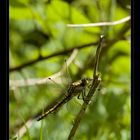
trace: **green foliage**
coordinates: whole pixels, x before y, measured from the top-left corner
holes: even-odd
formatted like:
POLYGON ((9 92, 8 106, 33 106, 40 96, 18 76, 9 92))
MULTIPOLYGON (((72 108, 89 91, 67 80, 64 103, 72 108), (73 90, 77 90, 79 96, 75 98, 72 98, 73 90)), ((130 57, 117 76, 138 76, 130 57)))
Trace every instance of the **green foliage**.
MULTIPOLYGON (((113 26, 100 27, 72 28, 65 26, 68 24, 103 22, 109 22, 119 20, 130 15, 130 11, 128 8, 130 1, 121 2, 118 0, 108 0, 104 1, 78 0, 67 1, 63 0, 35 0, 10 0, 9 10, 10 8, 10 47, 9 52, 10 56, 10 113, 9 111, 10 121, 10 138, 16 139, 15 134, 19 134, 21 126, 25 128, 25 134, 19 139, 26 140, 28 139, 33 140, 66 140, 73 124, 73 121, 79 111, 74 98, 70 103, 72 104, 69 110, 67 109, 67 105, 64 105, 57 113, 51 114, 46 118, 43 121, 37 122, 34 117, 39 113, 43 112, 44 108, 56 98, 60 96, 62 91, 63 92, 67 90, 63 88, 63 80, 58 80, 60 86, 53 84, 33 84, 32 86, 25 80, 30 80, 32 84, 38 78, 43 79, 59 72, 64 65, 64 60, 69 58, 73 51, 68 52, 68 50, 91 43, 100 41, 99 40, 100 33, 105 35, 105 41, 103 45, 102 56, 99 65, 99 71, 102 75, 102 82, 100 87, 100 91, 97 91, 97 98, 93 101, 92 101, 83 118, 77 131, 74 139, 79 140, 130 140, 130 114, 131 110, 130 105, 130 86, 131 74, 130 64, 131 66, 130 57, 131 53, 130 40, 131 29, 129 23, 124 23, 113 26), (25 123, 31 119, 33 121, 30 127, 25 123), (59 54, 60 51, 65 51, 65 53, 59 54), (13 86, 11 83, 14 79, 13 86), (22 86, 23 83, 28 85, 22 86), (49 55, 51 57, 44 58, 49 55), (52 55, 56 53, 59 55, 52 55), (22 66, 22 68, 17 67, 22 66)), ((73 80, 78 80, 83 77, 88 77, 92 78, 93 72, 94 57, 96 51, 97 45, 91 45, 78 50, 78 53, 75 57, 74 61, 68 66, 69 72, 73 80)))

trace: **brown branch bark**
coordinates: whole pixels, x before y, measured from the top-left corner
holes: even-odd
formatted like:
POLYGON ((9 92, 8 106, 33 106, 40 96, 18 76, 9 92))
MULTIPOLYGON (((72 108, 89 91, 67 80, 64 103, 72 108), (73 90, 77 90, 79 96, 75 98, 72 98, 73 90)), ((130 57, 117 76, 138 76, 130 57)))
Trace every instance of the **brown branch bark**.
POLYGON ((77 130, 81 120, 84 115, 87 108, 90 102, 92 97, 95 93, 95 92, 101 81, 100 74, 97 74, 99 60, 100 54, 102 48, 102 44, 101 46, 104 37, 101 34, 99 44, 97 50, 96 49, 95 61, 93 69, 93 79, 90 90, 88 94, 84 100, 84 102, 79 112, 74 121, 73 127, 72 128, 68 137, 68 140, 72 140, 76 132, 76 130, 77 130))

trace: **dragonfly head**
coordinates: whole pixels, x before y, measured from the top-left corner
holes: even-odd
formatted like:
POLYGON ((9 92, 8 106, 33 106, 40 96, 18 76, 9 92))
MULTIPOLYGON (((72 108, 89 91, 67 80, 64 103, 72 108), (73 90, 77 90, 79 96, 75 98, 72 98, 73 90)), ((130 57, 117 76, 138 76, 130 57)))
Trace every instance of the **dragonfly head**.
POLYGON ((81 84, 83 87, 87 85, 90 81, 91 81, 93 80, 88 78, 84 78, 80 80, 82 81, 81 84))

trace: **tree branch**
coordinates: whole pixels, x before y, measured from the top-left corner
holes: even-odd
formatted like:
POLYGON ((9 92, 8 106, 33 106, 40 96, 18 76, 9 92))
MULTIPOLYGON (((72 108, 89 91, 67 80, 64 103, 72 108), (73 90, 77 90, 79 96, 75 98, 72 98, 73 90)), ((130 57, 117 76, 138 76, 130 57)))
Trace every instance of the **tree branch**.
POLYGON ((66 55, 73 51, 75 49, 80 49, 78 50, 85 48, 85 47, 89 47, 93 45, 97 45, 99 43, 97 42, 93 42, 79 46, 74 47, 66 50, 61 50, 63 51, 56 52, 47 56, 42 57, 38 57, 38 58, 29 62, 23 64, 19 66, 12 68, 10 68, 10 72, 11 72, 15 71, 20 70, 28 66, 30 66, 34 64, 43 60, 44 60, 54 57, 62 55, 66 55))
MULTIPOLYGON (((59 81, 57 82, 61 81, 59 77, 60 77, 62 73, 61 71, 65 70, 64 69, 64 65, 61 70, 58 72, 48 77, 42 78, 32 79, 18 80, 10 80, 10 89, 14 90, 14 89, 18 87, 31 86, 40 85, 50 83, 50 80, 47 78, 55 79, 55 81, 59 81)), ((75 49, 67 60, 67 66, 69 66, 75 58, 78 52, 78 51, 79 50, 75 49)))
POLYGON ((67 24, 67 27, 93 27, 106 26, 112 26, 124 23, 125 22, 126 22, 130 21, 131 17, 129 16, 127 17, 126 17, 120 20, 111 22, 105 22, 93 23, 79 24, 67 24))
POLYGON ((91 86, 91 87, 88 94, 85 99, 80 111, 79 112, 74 121, 73 127, 72 128, 68 137, 68 140, 72 140, 75 134, 78 127, 83 116, 84 115, 87 108, 91 100, 91 99, 95 92, 101 81, 100 74, 97 74, 98 65, 101 49, 102 45, 101 45, 103 38, 103 36, 100 37, 99 45, 96 51, 95 61, 95 65, 93 69, 93 80, 91 86))

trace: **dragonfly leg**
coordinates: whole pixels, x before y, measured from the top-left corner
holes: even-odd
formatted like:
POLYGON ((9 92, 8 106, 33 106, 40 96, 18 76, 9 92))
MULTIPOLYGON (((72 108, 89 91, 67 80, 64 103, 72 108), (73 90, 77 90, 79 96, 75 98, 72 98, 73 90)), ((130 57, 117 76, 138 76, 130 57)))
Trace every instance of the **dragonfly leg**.
POLYGON ((84 102, 89 102, 88 98, 87 100, 86 97, 86 91, 85 88, 82 92, 82 97, 84 102))
POLYGON ((85 92, 85 88, 82 92, 82 96, 83 102, 85 99, 85 95, 86 97, 85 92))
POLYGON ((81 98, 80 97, 81 93, 82 92, 78 93, 77 99, 83 99, 81 98))
POLYGON ((91 88, 91 84, 90 85, 89 83, 88 88, 91 88))
POLYGON ((78 94, 77 98, 80 99, 82 99, 84 102, 85 98, 86 95, 85 94, 85 89, 83 89, 82 92, 78 93, 78 94), (80 95, 82 95, 82 98, 80 98, 80 95))

